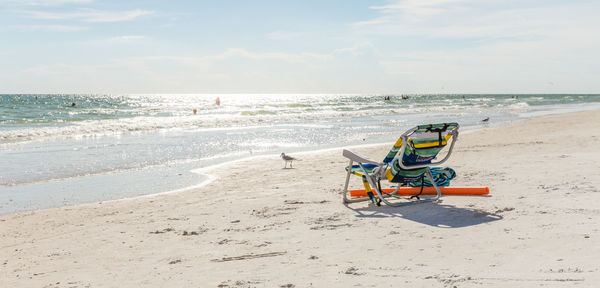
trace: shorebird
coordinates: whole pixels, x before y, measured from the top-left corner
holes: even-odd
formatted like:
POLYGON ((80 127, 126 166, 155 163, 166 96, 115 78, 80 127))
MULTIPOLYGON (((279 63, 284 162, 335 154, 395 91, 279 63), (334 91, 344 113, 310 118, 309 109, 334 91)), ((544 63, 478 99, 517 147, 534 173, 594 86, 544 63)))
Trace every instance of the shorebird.
POLYGON ((286 154, 282 152, 280 156, 285 162, 284 170, 285 169, 287 168, 287 163, 290 162, 290 168, 294 168, 292 166, 292 161, 295 160, 299 160, 286 154))

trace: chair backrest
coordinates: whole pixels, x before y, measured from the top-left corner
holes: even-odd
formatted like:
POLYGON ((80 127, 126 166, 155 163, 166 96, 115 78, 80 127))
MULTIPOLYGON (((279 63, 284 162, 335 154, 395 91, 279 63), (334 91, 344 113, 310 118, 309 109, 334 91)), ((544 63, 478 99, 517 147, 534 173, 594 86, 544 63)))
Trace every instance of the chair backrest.
POLYGON ((438 124, 418 125, 415 130, 407 135, 408 142, 402 158, 403 163, 407 166, 417 164, 429 164, 448 143, 458 128, 459 127, 457 123, 440 123, 438 124))
POLYGON ((400 137, 395 143, 391 150, 389 152, 386 156, 383 161, 383 163, 388 164, 394 159, 400 150, 402 145, 402 137, 400 137))
POLYGON ((387 164, 393 163, 386 174, 389 181, 394 182, 411 182, 419 180, 427 168, 423 168, 422 166, 430 163, 437 155, 449 142, 458 129, 458 123, 453 122, 451 123, 444 123, 421 125, 414 127, 403 134, 396 142, 386 157, 383 162, 387 164), (413 170, 400 168, 398 161, 394 162, 393 161, 401 150, 403 139, 407 139, 403 155, 401 157, 402 164, 406 167, 413 165, 419 165, 419 168, 413 170))
POLYGON ((396 156, 401 148, 403 140, 403 136, 407 136, 408 140, 407 147, 404 154, 403 161, 409 163, 425 162, 423 157, 434 157, 428 160, 432 160, 447 144, 453 135, 454 131, 458 129, 458 123, 453 122, 451 123, 445 123, 421 125, 415 127, 409 130, 399 138, 384 159, 382 163, 389 164, 396 156), (418 159, 418 155, 423 158, 418 159))

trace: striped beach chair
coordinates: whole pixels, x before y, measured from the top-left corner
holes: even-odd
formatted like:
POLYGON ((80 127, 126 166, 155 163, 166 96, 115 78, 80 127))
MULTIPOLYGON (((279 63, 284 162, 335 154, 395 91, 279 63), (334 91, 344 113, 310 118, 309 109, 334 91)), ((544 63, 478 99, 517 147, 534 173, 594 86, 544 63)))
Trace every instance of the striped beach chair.
POLYGON ((348 150, 343 149, 343 156, 349 159, 349 164, 346 168, 347 173, 343 196, 344 203, 348 203, 369 200, 379 206, 382 202, 391 206, 398 206, 435 201, 441 197, 439 186, 446 186, 455 175, 453 170, 449 168, 430 167, 442 164, 450 157, 454 145, 458 137, 458 123, 444 123, 420 125, 410 129, 401 135, 383 161, 377 162, 366 158, 348 150), (348 187, 351 174, 361 177, 367 196, 350 199, 348 187), (408 196, 400 196, 398 192, 401 186, 421 186, 420 193, 408 196), (433 186, 436 192, 435 196, 426 198, 421 196, 424 186, 433 186), (381 188, 381 179, 397 185, 395 191, 389 192, 381 188), (448 151, 445 157, 437 162, 433 162, 440 151, 446 147, 450 143, 448 151))

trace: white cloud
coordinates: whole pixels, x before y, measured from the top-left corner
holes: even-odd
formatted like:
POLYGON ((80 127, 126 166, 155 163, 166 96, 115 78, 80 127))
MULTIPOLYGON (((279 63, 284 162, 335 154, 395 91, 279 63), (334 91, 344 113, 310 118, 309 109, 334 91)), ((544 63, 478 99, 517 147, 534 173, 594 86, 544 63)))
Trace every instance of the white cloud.
POLYGON ((600 7, 600 3, 588 2, 500 1, 446 0, 421 1, 397 1, 388 5, 372 8, 380 13, 377 17, 354 23, 353 29, 374 38, 374 43, 394 41, 398 48, 393 55, 380 55, 377 60, 384 74, 381 78, 397 80, 386 82, 386 86, 393 91, 403 90, 408 92, 427 93, 558 93, 562 92, 577 93, 589 93, 598 89, 594 77, 600 77, 600 61, 595 55, 600 48, 600 38, 591 36, 600 34, 600 20, 595 13, 600 7), (404 48, 399 43, 410 41, 416 44, 404 48))
POLYGON ((84 26, 62 25, 28 25, 24 26, 17 26, 16 28, 23 31, 38 31, 59 32, 74 32, 88 30, 90 29, 90 27, 84 26))
MULTIPOLYGON (((190 66, 207 67, 221 61, 225 61, 239 59, 244 59, 261 61, 266 60, 274 60, 294 64, 299 64, 308 65, 314 67, 325 64, 330 61, 341 55, 348 54, 355 57, 365 54, 369 50, 374 48, 369 42, 363 42, 350 47, 335 49, 328 53, 314 53, 306 52, 296 53, 274 52, 255 52, 240 48, 230 48, 218 54, 201 56, 180 56, 168 55, 156 56, 134 57, 115 59, 114 62, 129 65, 142 66, 158 62, 166 63, 171 62, 179 65, 190 66)), ((142 36, 128 36, 137 39, 143 39, 142 36)), ((116 40, 126 36, 111 38, 116 40)))
MULTIPOLYGON (((24 87, 24 78, 28 81, 40 81, 36 91, 103 92, 162 92, 166 91, 177 92, 244 92, 287 91, 314 92, 327 91, 331 92, 350 91, 359 84, 365 87, 369 83, 370 71, 365 68, 352 72, 352 67, 356 67, 354 60, 364 56, 366 51, 372 48, 367 42, 348 48, 333 49, 328 53, 310 53, 256 52, 239 48, 232 48, 210 55, 167 55, 118 58, 98 64, 85 64, 63 63, 47 64, 20 70, 10 76, 18 81, 5 81, 15 87, 24 87), (362 73, 360 79, 343 80, 346 73, 362 73), (344 86, 345 81, 352 81, 350 85, 344 86), (343 67, 337 66, 341 62, 343 67)), ((113 37, 115 41, 122 39, 145 39, 132 35, 122 37, 113 37)))
POLYGON ((365 54, 367 50, 372 50, 375 48, 374 47, 371 43, 367 42, 363 42, 357 44, 352 47, 339 48, 334 50, 331 54, 340 54, 349 53, 353 55, 353 56, 357 56, 365 54))
POLYGON ((332 54, 302 53, 267 52, 263 53, 254 52, 239 48, 229 48, 223 52, 215 55, 199 56, 169 56, 171 55, 161 56, 134 57, 117 59, 115 61, 122 63, 137 64, 156 62, 171 62, 189 66, 204 66, 219 61, 241 58, 255 60, 277 60, 297 64, 310 64, 315 62, 313 61, 325 61, 332 58, 332 54))
POLYGON ((231 58, 240 57, 258 60, 263 60, 272 59, 285 61, 291 63, 304 63, 308 62, 312 60, 316 60, 323 61, 328 59, 332 56, 327 54, 305 53, 307 52, 299 53, 293 53, 271 52, 261 53, 251 52, 244 49, 235 48, 229 49, 224 52, 218 55, 214 56, 214 59, 226 59, 231 58))
POLYGON ((302 36, 304 33, 299 32, 281 31, 273 31, 275 32, 271 32, 266 35, 268 39, 273 40, 290 40, 295 39, 302 36))
POLYGON ((401 87, 423 93, 542 93, 589 93, 597 90, 597 82, 590 79, 600 76, 599 61, 588 57, 600 48, 600 39, 587 43, 590 47, 574 47, 567 45, 562 45, 561 41, 571 42, 579 36, 565 36, 562 40, 550 39, 534 41, 500 42, 488 45, 459 50, 408 52, 398 54, 380 61, 380 65, 386 74, 396 78, 401 87), (550 87, 549 82, 556 83, 550 87))
MULTIPOLYGON (((443 39, 447 38, 456 39, 489 39, 535 37, 547 34, 555 29, 559 29, 569 19, 564 15, 581 15, 600 8, 599 4, 591 3, 546 3, 542 1, 486 1, 464 0, 405 0, 382 6, 370 7, 380 13, 378 17, 351 24, 355 30, 366 34, 386 36, 406 36, 424 38, 443 39)), ((570 26, 569 29, 576 29, 576 26, 570 26)))
POLYGON ((74 12, 58 12, 36 11, 24 11, 23 13, 32 18, 38 19, 57 20, 62 20, 71 19, 80 20, 86 22, 118 22, 131 21, 141 16, 153 14, 153 11, 150 11, 138 9, 126 11, 104 11, 92 9, 81 9, 74 12))
POLYGON ((380 6, 374 6, 369 8, 377 10, 384 14, 394 14, 401 13, 408 16, 413 17, 429 16, 441 14, 448 11, 451 8, 446 5, 449 4, 464 2, 472 2, 473 0, 407 0, 403 1, 398 1, 394 3, 388 5, 380 6))
POLYGON ((92 2, 92 0, 0 0, 0 5, 23 6, 57 6, 67 4, 83 4, 92 2))
POLYGON ((148 37, 141 35, 124 35, 120 36, 117 36, 109 38, 108 41, 112 42, 116 42, 127 43, 134 42, 142 40, 149 38, 148 37))

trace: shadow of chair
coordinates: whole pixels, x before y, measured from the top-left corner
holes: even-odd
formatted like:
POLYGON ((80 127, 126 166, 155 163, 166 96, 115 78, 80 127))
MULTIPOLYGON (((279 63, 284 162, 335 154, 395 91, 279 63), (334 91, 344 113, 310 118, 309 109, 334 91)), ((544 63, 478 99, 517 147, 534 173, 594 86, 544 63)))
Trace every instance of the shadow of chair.
POLYGON ((385 218, 394 217, 401 218, 413 221, 435 227, 444 228, 457 228, 471 226, 501 220, 502 216, 484 211, 479 209, 463 208, 450 205, 446 205, 441 203, 425 203, 417 207, 413 206, 399 207, 384 207, 372 205, 365 207, 353 208, 346 204, 344 205, 357 213, 356 217, 363 218, 385 218))

